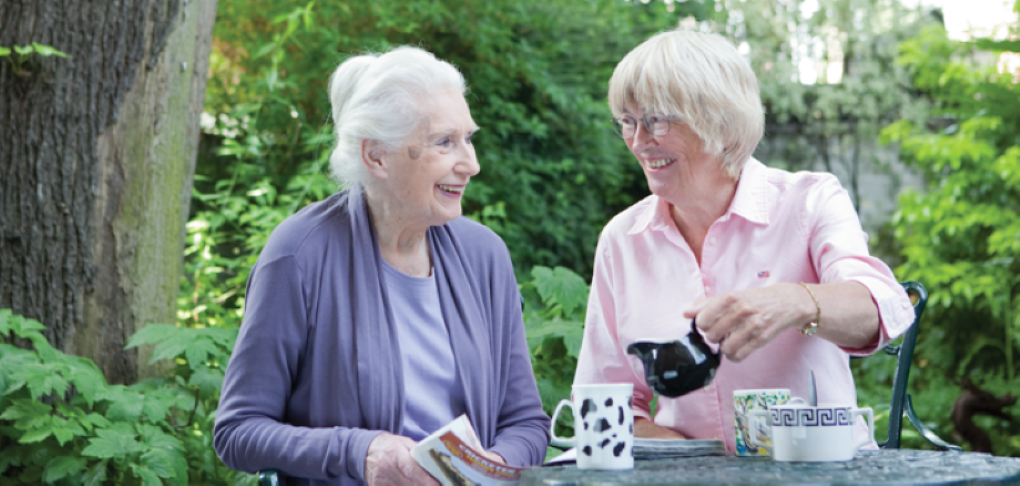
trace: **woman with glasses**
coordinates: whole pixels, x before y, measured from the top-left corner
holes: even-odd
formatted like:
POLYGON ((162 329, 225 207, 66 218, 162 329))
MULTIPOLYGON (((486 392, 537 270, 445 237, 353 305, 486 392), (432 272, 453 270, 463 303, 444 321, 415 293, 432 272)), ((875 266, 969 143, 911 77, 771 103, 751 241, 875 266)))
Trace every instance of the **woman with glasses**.
POLYGON ((465 82, 458 69, 420 49, 404 46, 382 55, 355 56, 341 64, 328 82, 336 142, 330 158, 331 172, 348 188, 291 216, 274 230, 251 273, 246 294, 244 321, 225 377, 214 432, 216 452, 229 467, 250 472, 272 468, 295 479, 287 484, 438 484, 408 454, 416 442, 466 413, 491 461, 514 466, 539 464, 547 452, 549 419, 542 411, 524 333, 519 294, 507 248, 497 234, 461 215, 461 200, 470 180, 480 169, 471 140, 477 128, 464 98, 465 82))
MULTIPOLYGON (((634 383, 635 434, 640 437, 722 439, 730 450, 735 450, 733 390, 740 389, 790 388, 795 396, 808 396, 811 369, 817 378, 819 403, 848 404, 857 403, 847 355, 871 353, 906 330, 913 320, 912 305, 888 267, 868 254, 867 240, 847 193, 830 173, 791 173, 768 167, 750 156, 763 134, 764 116, 757 81, 748 63, 728 41, 718 35, 677 31, 657 34, 633 50, 616 66, 608 92, 616 129, 644 171, 651 195, 616 216, 603 230, 597 248, 583 342, 574 384, 625 382, 634 383), (645 382, 642 362, 625 352, 630 343, 640 340, 673 340, 688 334, 691 318, 709 343, 719 343, 724 358, 713 381, 706 387, 677 398, 658 397, 656 416, 649 414, 653 393, 645 382)), ((862 419, 854 433, 866 433, 862 419)))

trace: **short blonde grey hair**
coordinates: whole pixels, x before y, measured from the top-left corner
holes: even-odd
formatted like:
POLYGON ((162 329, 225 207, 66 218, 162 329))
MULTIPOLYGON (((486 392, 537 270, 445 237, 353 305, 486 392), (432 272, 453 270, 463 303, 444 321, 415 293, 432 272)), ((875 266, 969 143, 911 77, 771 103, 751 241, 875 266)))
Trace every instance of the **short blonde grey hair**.
POLYGON ((330 172, 343 188, 365 180, 366 170, 361 161, 361 140, 379 141, 385 150, 400 147, 428 117, 422 102, 428 95, 450 91, 465 94, 466 85, 463 75, 452 65, 417 47, 402 46, 383 54, 370 53, 349 58, 338 67, 329 79, 328 91, 331 104, 335 145, 330 157, 330 172))
POLYGON ((617 66, 610 81, 608 99, 614 116, 621 116, 628 108, 677 116, 697 134, 705 145, 705 152, 722 155, 724 168, 735 180, 764 134, 764 114, 757 79, 748 62, 727 39, 715 34, 675 30, 655 35, 627 54, 617 66))

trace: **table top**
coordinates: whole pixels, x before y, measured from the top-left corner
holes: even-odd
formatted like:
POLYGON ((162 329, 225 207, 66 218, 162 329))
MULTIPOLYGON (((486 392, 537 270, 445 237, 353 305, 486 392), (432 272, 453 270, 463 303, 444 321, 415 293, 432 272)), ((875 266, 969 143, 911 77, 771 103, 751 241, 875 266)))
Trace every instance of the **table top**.
POLYGON ((626 471, 579 470, 573 465, 532 468, 523 472, 520 484, 524 486, 545 485, 628 485, 721 484, 781 484, 802 483, 825 484, 974 484, 981 483, 1020 484, 1020 458, 999 457, 980 453, 927 451, 899 449, 890 450, 860 451, 853 461, 816 463, 800 462, 776 462, 767 457, 712 456, 649 460, 635 460, 635 469, 626 471))

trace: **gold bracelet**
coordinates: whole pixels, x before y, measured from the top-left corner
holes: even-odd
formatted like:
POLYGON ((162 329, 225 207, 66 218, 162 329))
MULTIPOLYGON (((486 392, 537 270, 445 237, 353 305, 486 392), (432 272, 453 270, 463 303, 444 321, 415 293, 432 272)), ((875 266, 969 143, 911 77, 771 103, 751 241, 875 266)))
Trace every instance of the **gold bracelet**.
POLYGON ((815 304, 816 308, 816 313, 815 320, 799 331, 806 336, 810 336, 816 333, 818 326, 820 322, 821 310, 818 300, 813 291, 803 282, 799 282, 797 283, 807 290, 815 304))

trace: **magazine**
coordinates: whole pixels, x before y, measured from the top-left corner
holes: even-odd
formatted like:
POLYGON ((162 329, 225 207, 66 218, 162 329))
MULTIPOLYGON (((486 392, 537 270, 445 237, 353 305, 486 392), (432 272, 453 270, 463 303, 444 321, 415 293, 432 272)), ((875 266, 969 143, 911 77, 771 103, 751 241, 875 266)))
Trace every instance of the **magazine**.
POLYGON ((419 442, 410 452, 419 465, 444 486, 463 486, 467 485, 488 486, 516 485, 519 481, 522 468, 513 467, 493 462, 480 453, 484 450, 467 416, 463 415, 419 442))

